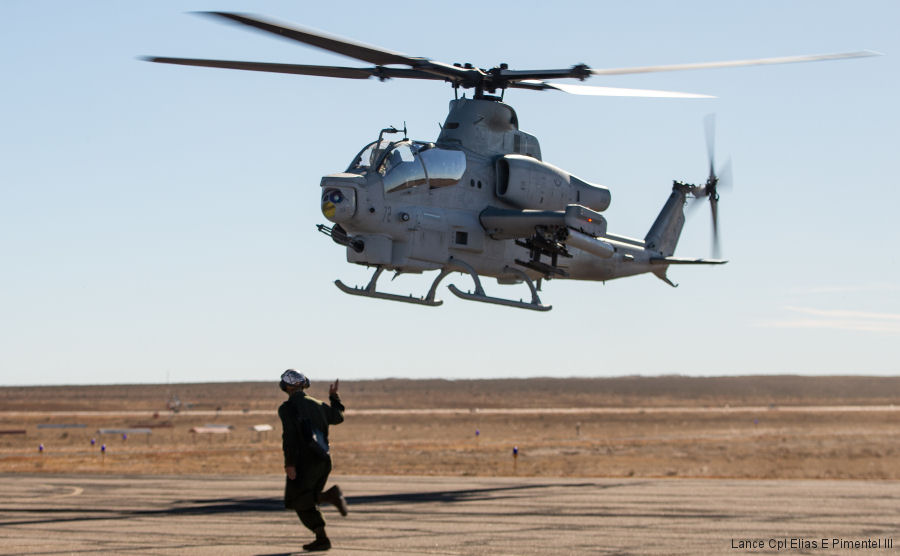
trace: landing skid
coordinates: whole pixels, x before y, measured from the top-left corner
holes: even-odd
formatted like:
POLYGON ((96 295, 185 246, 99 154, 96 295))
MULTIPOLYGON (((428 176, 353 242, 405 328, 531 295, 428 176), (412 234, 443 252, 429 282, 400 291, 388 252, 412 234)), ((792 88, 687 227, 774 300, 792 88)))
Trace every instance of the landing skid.
POLYGON ((531 302, 493 297, 486 295, 477 272, 469 265, 462 260, 451 258, 435 279, 425 297, 416 297, 411 294, 406 296, 377 291, 377 281, 384 270, 384 266, 378 265, 374 273, 366 287, 349 287, 340 280, 335 280, 335 285, 343 292, 351 295, 409 303, 428 306, 441 306, 444 301, 435 299, 438 285, 450 273, 459 271, 467 273, 472 277, 475 284, 475 292, 464 292, 451 283, 448 288, 455 295, 462 299, 539 311, 549 311, 553 306, 542 305, 533 281, 523 271, 508 266, 504 271, 517 275, 529 286, 532 297, 531 302))
POLYGON ((540 311, 548 311, 552 309, 552 306, 542 305, 535 286, 532 280, 522 271, 518 269, 510 267, 506 267, 505 271, 518 275, 529 286, 532 296, 531 302, 518 301, 509 299, 487 296, 481 284, 479 276, 471 266, 460 260, 451 258, 450 264, 462 269, 467 272, 472 276, 475 286, 475 292, 463 292, 453 284, 448 285, 448 289, 458 297, 462 299, 519 308, 540 311))
POLYGON ((425 298, 419 297, 415 297, 411 294, 407 296, 376 291, 376 285, 377 281, 384 269, 380 264, 365 288, 348 286, 340 280, 335 280, 335 284, 342 292, 352 295, 410 303, 429 306, 438 306, 442 305, 443 301, 434 299, 435 295, 435 286, 433 286, 425 298))

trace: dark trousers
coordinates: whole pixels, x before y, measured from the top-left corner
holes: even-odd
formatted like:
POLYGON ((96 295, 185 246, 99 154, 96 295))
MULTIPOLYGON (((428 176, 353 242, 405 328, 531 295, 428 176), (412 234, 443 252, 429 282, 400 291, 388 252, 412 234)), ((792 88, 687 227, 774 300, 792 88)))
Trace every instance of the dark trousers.
POLYGON ((296 509, 296 512, 302 524, 311 531, 314 531, 325 526, 325 522, 321 513, 315 505, 307 509, 296 509))
POLYGON ((331 459, 323 461, 315 461, 298 467, 297 471, 298 475, 295 480, 286 479, 285 498, 285 507, 294 509, 303 525, 312 531, 325 526, 325 521, 317 507, 319 496, 323 490, 328 478, 331 468, 331 459))

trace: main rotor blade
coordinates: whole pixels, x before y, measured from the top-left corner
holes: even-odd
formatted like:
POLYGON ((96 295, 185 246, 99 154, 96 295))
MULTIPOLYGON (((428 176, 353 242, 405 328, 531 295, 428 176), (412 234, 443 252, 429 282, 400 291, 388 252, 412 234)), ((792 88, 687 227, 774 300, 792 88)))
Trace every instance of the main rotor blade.
POLYGON ((527 80, 507 85, 512 88, 524 88, 536 90, 542 90, 553 89, 572 94, 582 95, 625 97, 670 98, 716 98, 710 95, 654 90, 634 89, 578 85, 550 83, 540 81, 527 80))
POLYGON ((414 65, 426 59, 410 57, 404 54, 391 51, 331 36, 311 30, 290 27, 241 14, 211 11, 198 13, 211 16, 222 18, 286 38, 377 65, 394 64, 414 65))
POLYGON ((543 80, 552 79, 575 78, 583 80, 590 77, 590 72, 588 67, 582 63, 569 68, 561 69, 525 70, 518 70, 500 69, 498 75, 509 82, 543 80))
POLYGON ((153 62, 180 65, 244 70, 288 74, 306 75, 355 79, 367 79, 371 77, 377 77, 381 79, 394 78, 402 78, 443 80, 443 77, 415 70, 402 68, 384 68, 380 67, 362 68, 274 63, 181 58, 161 57, 146 57, 142 60, 153 62))
POLYGON ((864 51, 842 53, 765 58, 715 62, 649 66, 625 68, 597 69, 590 69, 592 75, 615 75, 643 73, 673 71, 762 65, 795 63, 879 56, 883 54, 865 49, 864 51))

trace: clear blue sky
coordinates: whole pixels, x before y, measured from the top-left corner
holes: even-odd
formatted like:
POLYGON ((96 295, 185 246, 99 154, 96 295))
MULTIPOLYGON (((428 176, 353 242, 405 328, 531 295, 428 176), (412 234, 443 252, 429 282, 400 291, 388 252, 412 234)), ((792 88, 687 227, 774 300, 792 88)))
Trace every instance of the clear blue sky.
MULTIPOLYGON (((0 385, 276 379, 282 369, 293 366, 320 380, 386 377, 490 377, 649 374, 733 375, 751 373, 896 374, 900 369, 900 291, 898 155, 900 144, 900 4, 892 1, 828 2, 420 2, 53 2, 5 0, 0 8, 0 385), (406 122, 413 138, 434 140, 453 91, 442 83, 351 81, 148 64, 136 57, 151 55, 346 65, 363 63, 187 13, 207 9, 250 12, 417 56, 489 67, 505 61, 514 69, 565 67, 582 62, 596 68, 693 62, 873 49, 886 56, 850 61, 594 78, 588 84, 715 94, 715 100, 614 99, 519 91, 507 94, 524 130, 538 135, 546 161, 611 188, 610 231, 642 238, 670 191, 671 179, 700 181, 706 176, 703 115, 717 113, 719 160, 732 156, 736 187, 723 195, 720 210, 724 268, 671 268, 675 290, 649 275, 605 284, 551 281, 541 295, 554 311, 542 314, 460 301, 442 288, 443 308, 426 308, 346 296, 331 281, 364 284, 370 271, 346 263, 344 251, 314 229, 319 222, 319 177, 340 170, 384 126, 406 122)), ((705 210, 692 215, 676 256, 709 256, 709 221, 705 210)), ((400 293, 424 292, 431 278, 401 277, 390 286, 400 293)), ((523 297, 523 291, 486 282, 489 293, 523 297)), ((455 275, 452 281, 468 289, 468 279, 455 275)))

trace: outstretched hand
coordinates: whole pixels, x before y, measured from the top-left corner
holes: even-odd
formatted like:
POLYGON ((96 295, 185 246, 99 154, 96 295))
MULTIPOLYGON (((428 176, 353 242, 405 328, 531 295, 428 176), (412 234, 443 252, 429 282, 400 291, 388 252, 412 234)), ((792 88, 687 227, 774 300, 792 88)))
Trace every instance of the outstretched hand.
POLYGON ((337 395, 339 384, 339 379, 336 379, 334 383, 329 386, 329 396, 332 396, 337 395))

